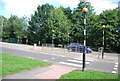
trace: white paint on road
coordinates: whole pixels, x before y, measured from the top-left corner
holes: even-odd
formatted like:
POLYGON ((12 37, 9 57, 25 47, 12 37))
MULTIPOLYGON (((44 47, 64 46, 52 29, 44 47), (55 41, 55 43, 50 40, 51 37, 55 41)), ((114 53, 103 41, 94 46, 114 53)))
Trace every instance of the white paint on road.
POLYGON ((56 58, 51 58, 54 59, 56 58))
MULTIPOLYGON (((79 58, 74 58, 74 59, 78 60, 82 60, 79 58)), ((87 60, 85 61, 95 61, 93 60, 89 60, 91 59, 87 60)))
POLYGON ((117 65, 118 65, 118 62, 114 63, 117 65))
POLYGON ((60 62, 58 63, 71 66, 78 67, 82 67, 82 65, 78 64, 71 63, 65 62, 60 62))
POLYGON ((118 67, 118 65, 115 65, 115 67, 118 67))
POLYGON ((116 71, 112 71, 112 73, 116 73, 116 71))
POLYGON ((44 60, 42 61, 49 61, 46 59, 44 60))
MULTIPOLYGON (((82 63, 82 61, 72 60, 66 60, 68 61, 78 63, 82 63)), ((86 64, 89 64, 91 62, 86 62, 86 64)))
POLYGON ((114 70, 117 70, 119 68, 114 68, 114 70))
POLYGON ((28 58, 34 59, 36 58, 29 57, 28 58))

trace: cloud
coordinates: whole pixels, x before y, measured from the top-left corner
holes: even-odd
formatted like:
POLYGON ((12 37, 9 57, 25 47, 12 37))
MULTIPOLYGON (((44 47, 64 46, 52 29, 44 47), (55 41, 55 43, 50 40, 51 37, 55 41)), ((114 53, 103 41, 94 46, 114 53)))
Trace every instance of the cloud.
POLYGON ((87 1, 91 2, 91 4, 94 8, 97 14, 99 14, 103 11, 105 10, 117 8, 118 6, 119 5, 114 3, 118 3, 118 0, 89 0, 87 1))
MULTIPOLYGON (((37 8, 38 5, 41 5, 46 3, 53 4, 55 6, 59 7, 60 5, 64 7, 70 7, 72 9, 77 7, 79 2, 81 1, 79 0, 2 0, 0 1, 4 2, 3 9, 5 10, 3 10, 4 12, 2 13, 7 13, 3 15, 10 15, 10 13, 18 16, 21 17, 25 15, 28 17, 30 17, 30 15, 34 13, 34 12, 37 8)), ((95 9, 95 10, 97 13, 98 14, 102 12, 104 10, 116 8, 118 6, 117 2, 120 0, 88 0, 86 1, 91 2, 91 4, 95 9)))
MULTIPOLYGON (((94 8, 97 14, 99 14, 103 11, 109 9, 113 9, 117 7, 118 6, 117 2, 118 4, 119 0, 88 0, 86 1, 91 2, 91 4, 94 8)), ((59 3, 65 5, 72 8, 76 8, 77 7, 79 2, 81 1, 79 0, 55 0, 59 3)))
POLYGON ((59 3, 73 8, 76 8, 78 4, 80 1, 81 0, 55 0, 59 3))
POLYGON ((30 14, 34 13, 34 12, 37 8, 37 6, 42 4, 43 3, 38 0, 1 0, 5 3, 7 4, 3 7, 6 9, 6 10, 14 14, 15 15, 17 15, 21 17, 22 16, 27 15, 25 16, 30 16, 30 14))

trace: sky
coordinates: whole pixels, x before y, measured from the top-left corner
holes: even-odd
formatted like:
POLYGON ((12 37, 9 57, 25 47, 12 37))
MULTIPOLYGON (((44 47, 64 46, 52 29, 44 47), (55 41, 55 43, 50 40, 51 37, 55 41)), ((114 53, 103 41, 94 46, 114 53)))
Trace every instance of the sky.
MULTIPOLYGON (((4 16, 4 17, 8 18, 12 15, 10 14, 17 15, 19 17, 25 16, 29 18, 30 18, 31 14, 34 14, 34 10, 35 11, 37 10, 37 6, 40 5, 48 3, 51 4, 56 7, 62 6, 66 8, 69 7, 72 9, 76 8, 78 4, 80 1, 81 0, 0 0, 0 15, 4 16)), ((103 11, 109 9, 113 9, 117 7, 118 7, 118 3, 120 0, 87 0, 87 1, 92 3, 90 4, 94 7, 96 14, 99 14, 103 11)))

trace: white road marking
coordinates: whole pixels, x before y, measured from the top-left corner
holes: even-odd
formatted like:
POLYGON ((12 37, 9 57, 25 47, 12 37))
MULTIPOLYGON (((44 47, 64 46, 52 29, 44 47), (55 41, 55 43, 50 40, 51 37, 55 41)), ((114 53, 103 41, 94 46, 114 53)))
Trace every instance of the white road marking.
POLYGON ((118 67, 118 65, 115 65, 115 67, 118 67))
POLYGON ((44 61, 48 61, 47 58, 46 60, 42 60, 44 61))
MULTIPOLYGON (((82 60, 79 58, 74 58, 74 59, 78 60, 82 60)), ((95 61, 93 60, 85 60, 88 61, 95 61)))
POLYGON ((51 58, 54 59, 56 58, 51 58))
POLYGON ((116 73, 116 71, 112 71, 112 73, 116 73))
POLYGON ((117 65, 118 65, 118 62, 114 63, 117 65))
POLYGON ((66 62, 58 62, 61 64, 73 66, 78 67, 82 67, 82 65, 75 64, 66 62))
MULTIPOLYGON (((84 63, 82 61, 72 60, 67 60, 67 61, 79 63, 84 63)), ((91 62, 86 62, 86 64, 89 64, 91 62)))
POLYGON ((29 57, 27 57, 33 59, 35 58, 29 57))
POLYGON ((114 70, 117 70, 119 68, 114 68, 114 70))

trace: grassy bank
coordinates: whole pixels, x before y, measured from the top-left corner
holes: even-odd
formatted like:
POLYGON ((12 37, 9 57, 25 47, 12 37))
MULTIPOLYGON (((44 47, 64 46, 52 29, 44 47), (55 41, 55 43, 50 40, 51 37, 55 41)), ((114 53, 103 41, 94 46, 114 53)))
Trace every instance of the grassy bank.
POLYGON ((2 75, 4 75, 12 73, 19 72, 25 70, 30 70, 34 68, 39 67, 47 66, 51 65, 51 63, 38 60, 25 57, 17 56, 9 54, 3 53, 2 54, 2 75))
POLYGON ((60 79, 118 79, 118 74, 108 73, 110 72, 104 72, 96 71, 88 70, 83 72, 79 70, 74 70, 76 71, 73 71, 67 74, 63 75, 62 75, 60 79))

